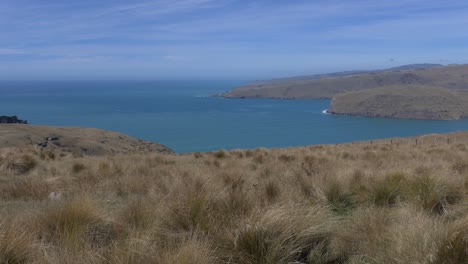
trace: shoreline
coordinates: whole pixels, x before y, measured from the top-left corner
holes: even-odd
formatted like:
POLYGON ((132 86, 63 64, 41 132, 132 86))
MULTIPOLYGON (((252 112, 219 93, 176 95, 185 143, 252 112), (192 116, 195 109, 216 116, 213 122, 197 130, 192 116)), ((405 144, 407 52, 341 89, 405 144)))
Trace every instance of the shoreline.
MULTIPOLYGON (((240 151, 271 150, 277 150, 296 149, 314 147, 349 145, 358 144, 386 144, 401 141, 407 141, 411 142, 420 140, 421 142, 428 138, 444 138, 455 143, 458 137, 464 137, 468 138, 468 129, 444 133, 430 133, 407 136, 400 136, 376 138, 332 143, 296 145, 280 147, 267 147, 245 148, 223 148, 206 151, 199 151, 177 152, 172 150, 161 152, 161 154, 167 154, 181 156, 199 153, 233 152, 240 151)), ((126 138, 135 140, 144 146, 148 146, 150 144, 166 147, 167 146, 160 143, 149 141, 144 141, 140 139, 131 137, 125 134, 118 132, 93 128, 87 128, 68 126, 70 127, 40 126, 21 124, 0 124, 0 140, 5 140, 2 136, 2 127, 10 126, 11 127, 33 128, 54 129, 60 129, 75 133, 83 130, 96 131, 100 133, 113 134, 126 138)), ((19 149, 37 147, 35 143, 30 145, 20 145, 16 146, 12 145, 7 146, 1 145, 0 149, 19 148, 19 149)), ((120 151, 112 154, 125 155, 133 151, 120 151)), ((327 110, 323 110, 321 114, 331 114, 329 113, 322 113, 327 110)), ((58 139, 48 138, 53 141, 58 139)), ((77 143, 77 146, 68 146, 71 147, 79 147, 77 143)), ((52 150, 61 150, 55 148, 52 150)), ((63 133, 59 136, 62 138, 63 133)), ((148 151, 151 152, 158 152, 156 151, 148 151)), ((29 131, 31 129, 25 129, 29 131)), ((90 156, 94 156, 92 153, 90 156)), ((97 155, 101 156, 102 154, 97 155)))

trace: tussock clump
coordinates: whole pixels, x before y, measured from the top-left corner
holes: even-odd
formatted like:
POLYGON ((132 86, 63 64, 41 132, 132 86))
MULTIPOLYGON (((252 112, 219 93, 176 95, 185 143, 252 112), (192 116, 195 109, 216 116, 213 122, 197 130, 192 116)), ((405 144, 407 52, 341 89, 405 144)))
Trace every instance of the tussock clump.
POLYGON ((259 152, 255 154, 253 158, 253 161, 258 164, 262 164, 264 163, 266 159, 263 153, 261 152, 259 152))
POLYGON ((235 254, 236 258, 235 263, 264 263, 262 264, 306 262, 311 252, 318 253, 314 249, 328 243, 330 229, 333 224, 333 219, 326 208, 320 207, 309 207, 305 208, 301 206, 286 205, 281 207, 271 209, 265 212, 261 218, 252 220, 239 230, 234 243, 235 254))
POLYGON ((184 181, 184 185, 180 186, 179 191, 181 195, 178 199, 169 204, 167 208, 166 216, 163 220, 163 228, 170 231, 181 232, 190 232, 198 230, 208 230, 213 226, 210 226, 210 218, 209 213, 210 209, 208 196, 205 190, 205 184, 202 180, 195 178, 184 181))
MULTIPOLYGON (((340 224, 339 228, 335 231, 335 235, 331 245, 332 249, 332 255, 338 258, 347 259, 358 259, 369 261, 376 258, 376 255, 386 251, 384 250, 389 246, 388 231, 392 224, 395 223, 396 219, 393 213, 387 209, 370 207, 370 208, 357 209, 357 210, 353 212, 349 219, 340 224)), ((383 262, 375 262, 379 263, 383 262)))
POLYGON ((151 225, 155 220, 156 216, 154 211, 150 207, 151 201, 147 200, 143 201, 142 199, 135 199, 126 206, 121 213, 120 218, 122 222, 127 225, 131 228, 136 229, 145 229, 151 226, 151 225))
POLYGON ((6 169, 14 173, 19 174, 26 174, 32 170, 36 167, 38 163, 37 162, 32 156, 28 155, 23 155, 19 157, 14 157, 6 161, 6 169))
POLYGON ((468 217, 465 217, 449 225, 447 235, 443 240, 439 247, 436 255, 436 259, 435 263, 446 264, 464 263, 468 263, 468 217))
POLYGON ((345 152, 341 153, 341 158, 347 160, 345 159, 354 160, 355 158, 356 157, 352 154, 348 152, 345 152))
POLYGON ((116 235, 112 225, 104 220, 97 210, 95 205, 85 199, 84 201, 77 201, 67 202, 62 205, 57 205, 52 207, 43 215, 38 220, 38 224, 37 228, 41 238, 47 241, 58 243, 59 246, 63 246, 71 250, 79 250, 84 248, 88 245, 95 247, 101 247, 109 244, 112 238, 116 235))
POLYGON ((204 232, 209 231, 212 227, 210 221, 210 210, 207 198, 201 195, 200 196, 194 195, 187 199, 176 204, 170 205, 166 216, 163 220, 163 228, 168 230, 170 233, 175 232, 191 232, 200 231, 204 232))
MULTIPOLYGON (((145 163, 144 165, 150 168, 155 168, 164 165, 173 165, 177 162, 175 160, 171 159, 166 156, 159 154, 155 155, 151 155, 146 157, 145 159, 145 163)), ((114 166, 115 168, 117 164, 113 164, 114 166)), ((120 170, 120 168, 117 169, 120 170)))
POLYGON ((214 160, 212 164, 213 166, 217 168, 221 168, 222 166, 222 165, 218 160, 214 160))
POLYGON ((445 181, 442 178, 429 175, 423 175, 414 177, 408 186, 408 196, 413 197, 410 199, 422 208, 428 211, 441 214, 447 212, 447 206, 455 203, 461 199, 462 195, 459 189, 445 181))
POLYGON ((307 177, 300 173, 299 173, 295 175, 295 182, 297 182, 297 191, 299 191, 302 195, 304 197, 307 199, 316 198, 316 189, 310 177, 307 177))
POLYGON ((362 170, 358 169, 352 173, 350 177, 349 186, 352 197, 353 200, 358 204, 364 204, 369 202, 370 195, 371 191, 370 190, 371 186, 369 178, 362 170))
POLYGON ((328 174, 333 166, 332 162, 326 158, 322 157, 310 156, 305 156, 302 163, 301 164, 302 170, 309 176, 321 174, 329 176, 328 175, 328 174))
POLYGON ((76 174, 77 173, 79 173, 85 170, 86 168, 84 164, 80 163, 76 162, 78 163, 74 163, 72 167, 72 172, 76 174))
POLYGON ((237 158, 240 159, 244 158, 244 154, 243 151, 235 150, 236 151, 231 151, 231 155, 233 155, 237 158))
POLYGON ((414 262, 425 263, 433 263, 438 249, 447 232, 446 224, 443 219, 433 216, 418 208, 407 207, 395 208, 390 211, 393 215, 394 219, 390 224, 385 235, 386 243, 387 247, 379 250, 373 253, 368 253, 379 263, 401 263, 401 264, 414 262))
POLYGON ((216 256, 216 252, 213 246, 212 246, 207 242, 195 236, 195 237, 181 243, 178 247, 171 249, 164 253, 162 257, 159 257, 156 263, 167 264, 171 264, 175 263, 182 264, 213 264, 218 263, 216 256))
POLYGON ((278 160, 282 161, 283 162, 291 162, 297 159, 296 158, 296 157, 292 155, 285 154, 281 154, 283 155, 278 156, 278 160))
POLYGON ((54 152, 48 150, 46 151, 41 151, 39 154, 41 160, 55 160, 56 156, 54 152))
POLYGON ((237 174, 223 173, 220 178, 223 180, 223 185, 229 189, 233 190, 234 191, 239 191, 243 189, 245 184, 245 180, 243 176, 241 174, 237 174))
POLYGON ((269 202, 273 202, 277 200, 281 194, 281 189, 277 183, 273 181, 269 181, 265 186, 265 192, 267 199, 269 202))
POLYGON ((456 172, 460 174, 464 174, 468 172, 468 161, 457 161, 456 163, 452 165, 452 169, 456 172))
POLYGON ((324 188, 324 194, 328 203, 329 203, 335 212, 340 213, 345 213, 354 206, 351 193, 347 192, 341 183, 335 179, 329 181, 324 188))
POLYGON ((101 177, 110 177, 112 174, 112 169, 110 164, 106 162, 100 162, 98 166, 97 171, 96 173, 101 177))
MULTIPOLYGON (((126 198, 132 195, 147 195, 153 186, 148 183, 148 177, 140 176, 136 176, 132 177, 121 177, 116 180, 112 182, 113 186, 113 190, 117 196, 126 198)), ((92 175, 91 176, 94 180, 99 179, 92 175)))
POLYGON ((397 263, 402 264, 415 262, 416 263, 434 263, 435 257, 440 244, 446 233, 446 230, 442 221, 427 214, 421 210, 409 207, 400 208, 370 207, 368 208, 359 208, 335 230, 334 238, 331 244, 332 251, 334 256, 339 256, 348 263, 397 263))
POLYGON ((0 222, 0 263, 10 264, 14 264, 31 263, 38 256, 37 247, 35 246, 36 242, 32 235, 22 228, 13 224, 12 220, 2 219, 0 222))
POLYGON ((459 151, 466 151, 467 149, 465 144, 457 144, 454 148, 459 151))
POLYGON ((1 192, 0 194, 0 198, 4 199, 31 200, 42 200, 47 198, 50 193, 52 189, 49 183, 40 179, 33 177, 28 176, 27 178, 16 179, 10 183, 4 185, 0 187, 1 192))
POLYGON ((250 150, 246 150, 245 152, 245 156, 249 158, 253 157, 255 153, 254 151, 250 150))
POLYGON ((203 154, 199 152, 196 152, 193 154, 196 159, 199 159, 204 157, 204 155, 203 154))
POLYGON ((228 156, 227 152, 223 150, 219 150, 219 151, 214 153, 213 155, 218 159, 223 159, 227 157, 228 156))
POLYGON ((407 183, 406 176, 404 173, 395 173, 386 176, 381 180, 377 181, 373 186, 371 190, 370 197, 373 203, 379 206, 391 206, 396 204, 401 198, 401 196, 407 183))

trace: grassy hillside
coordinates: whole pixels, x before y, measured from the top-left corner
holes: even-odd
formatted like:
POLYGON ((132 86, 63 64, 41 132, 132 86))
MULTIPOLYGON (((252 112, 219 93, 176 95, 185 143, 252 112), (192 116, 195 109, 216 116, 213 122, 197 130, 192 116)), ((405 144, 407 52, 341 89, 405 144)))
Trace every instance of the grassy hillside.
POLYGON ((97 157, 50 156, 33 149, 0 149, 0 263, 149 263, 174 264, 239 263, 243 264, 316 263, 468 263, 468 132, 416 138, 284 149, 199 153, 183 155, 133 154, 97 157))
POLYGON ((35 126, 31 125, 14 124, 0 124, 0 147, 36 147, 44 150, 76 154, 97 155, 107 155, 119 153, 138 152, 151 152, 172 153, 172 150, 160 144, 144 141, 119 133, 90 128, 68 127, 35 126))
POLYGON ((465 93, 454 90, 453 90, 410 85, 406 86, 390 86, 373 89, 340 94, 333 98, 329 112, 337 114, 346 114, 362 116, 400 118, 433 119, 451 120, 456 119, 460 119, 468 117, 468 97, 465 93))
POLYGON ((317 77, 290 78, 289 79, 255 82, 220 95, 227 98, 273 98, 300 99, 331 98, 338 94, 347 92, 370 89, 393 85, 420 85, 454 89, 468 89, 468 65, 455 65, 457 66, 433 67, 429 67, 426 69, 398 68, 381 71, 367 72, 351 72, 347 74, 324 75, 317 77))

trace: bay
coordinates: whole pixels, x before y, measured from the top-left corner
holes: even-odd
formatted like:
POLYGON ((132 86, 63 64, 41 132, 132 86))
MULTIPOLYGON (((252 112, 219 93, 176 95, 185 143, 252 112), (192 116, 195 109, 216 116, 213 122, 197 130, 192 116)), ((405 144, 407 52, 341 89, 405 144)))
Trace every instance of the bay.
POLYGON ((243 81, 199 81, 29 81, 0 81, 0 115, 16 115, 32 124, 43 125, 92 127, 124 133, 142 139, 161 143, 180 153, 226 149, 232 149, 286 147, 319 144, 329 144, 394 137, 412 136, 433 133, 441 133, 468 130, 468 120, 450 121, 410 120, 329 115, 322 112, 329 106, 330 100, 282 100, 260 99, 227 99, 211 96, 218 93, 229 90, 244 83, 243 81))

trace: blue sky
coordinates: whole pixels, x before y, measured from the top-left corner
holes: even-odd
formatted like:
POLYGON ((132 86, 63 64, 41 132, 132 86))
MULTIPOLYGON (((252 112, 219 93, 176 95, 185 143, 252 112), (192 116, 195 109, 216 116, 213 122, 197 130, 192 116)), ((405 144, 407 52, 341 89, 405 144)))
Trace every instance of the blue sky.
POLYGON ((231 0, 96 0, 68 1, 64 0, 0 0, 0 79, 259 79, 357 69, 375 69, 413 63, 466 63, 468 52, 468 1, 462 0, 443 1, 439 0, 328 0, 307 1, 299 0, 261 0, 257 1, 231 0))

